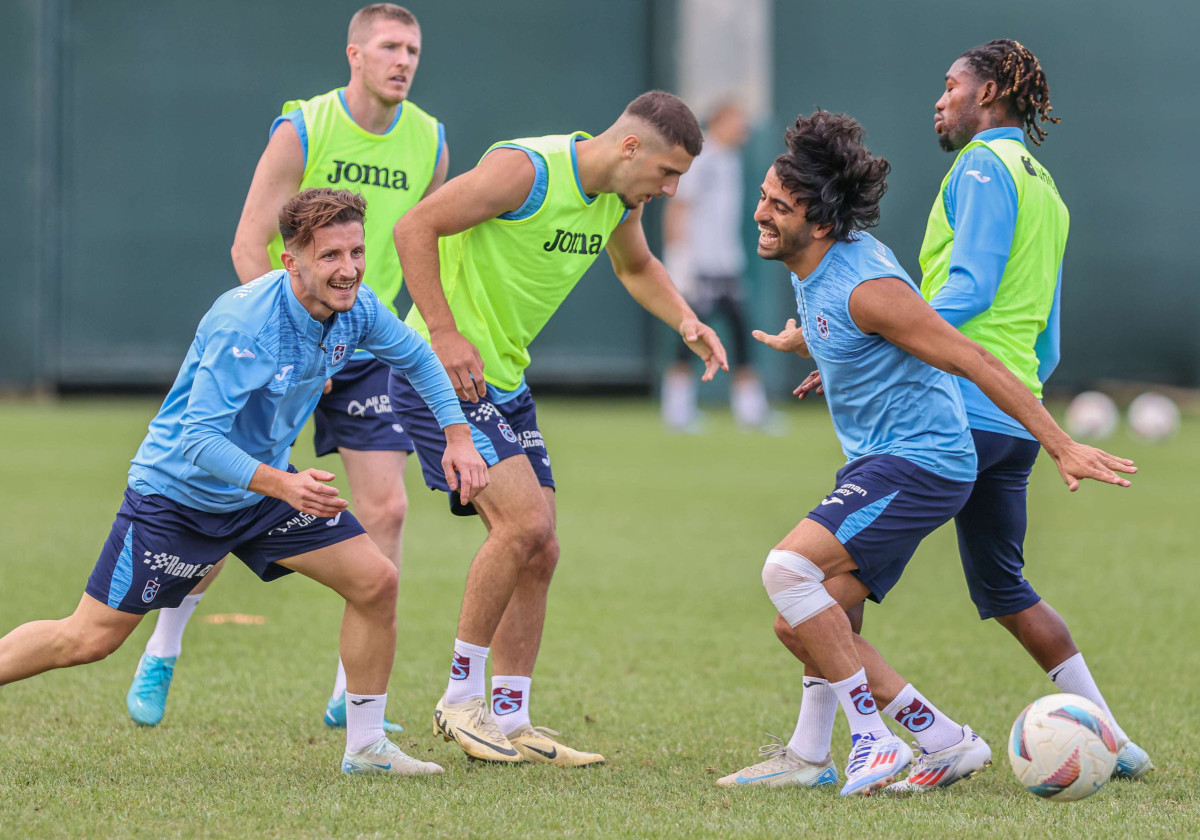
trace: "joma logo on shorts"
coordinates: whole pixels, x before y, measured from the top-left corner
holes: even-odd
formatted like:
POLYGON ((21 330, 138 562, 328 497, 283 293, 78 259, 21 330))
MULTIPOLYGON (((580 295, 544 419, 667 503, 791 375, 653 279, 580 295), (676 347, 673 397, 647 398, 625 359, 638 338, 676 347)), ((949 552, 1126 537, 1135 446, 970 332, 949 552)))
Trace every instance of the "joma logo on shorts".
POLYGON ((557 229, 554 239, 543 244, 543 249, 548 252, 558 251, 564 253, 571 253, 587 255, 599 254, 604 238, 598 234, 573 233, 562 229, 557 229))
POLYGON ((335 160, 336 171, 327 177, 327 181, 331 184, 337 184, 343 180, 349 183, 359 183, 363 185, 378 186, 387 188, 408 190, 407 175, 405 171, 397 169, 392 171, 385 167, 335 160))

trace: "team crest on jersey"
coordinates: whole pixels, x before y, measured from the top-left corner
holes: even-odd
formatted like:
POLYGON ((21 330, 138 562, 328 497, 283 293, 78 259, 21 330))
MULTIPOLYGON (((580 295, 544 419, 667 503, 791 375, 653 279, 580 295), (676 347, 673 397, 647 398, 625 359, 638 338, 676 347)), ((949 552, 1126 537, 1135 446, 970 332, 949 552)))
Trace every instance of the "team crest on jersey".
POLYGON ((141 596, 144 603, 149 603, 153 601, 160 589, 160 583, 155 579, 147 582, 141 596))
POLYGON ((518 439, 515 433, 509 424, 503 420, 498 421, 498 427, 501 433, 506 440, 511 443, 516 443, 518 439))
POLYGON ((338 344, 333 348, 331 362, 334 365, 341 363, 345 356, 347 348, 345 344, 338 344))
POLYGON ((823 339, 828 339, 830 332, 827 318, 822 314, 818 314, 816 318, 818 335, 823 339))

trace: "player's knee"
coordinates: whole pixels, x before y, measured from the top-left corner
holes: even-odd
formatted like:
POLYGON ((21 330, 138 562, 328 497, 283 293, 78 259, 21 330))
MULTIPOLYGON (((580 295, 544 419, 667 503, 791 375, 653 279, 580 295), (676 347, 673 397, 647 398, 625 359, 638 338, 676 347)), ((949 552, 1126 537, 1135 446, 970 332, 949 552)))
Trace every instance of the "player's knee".
POLYGON ((369 571, 360 578, 354 600, 362 607, 394 612, 398 594, 399 573, 395 566, 380 553, 369 571))
POLYGON ((499 536, 510 544, 519 555, 525 558, 527 562, 532 561, 537 555, 546 550, 552 545, 557 546, 557 541, 552 520, 548 515, 536 515, 526 517, 502 531, 499 536))
POLYGON ((556 568, 560 553, 559 543, 556 534, 551 532, 548 540, 543 544, 542 548, 533 555, 526 568, 525 573, 548 583, 552 577, 556 568))
POLYGON ((369 530, 382 530, 386 532, 399 533, 403 526, 408 512, 408 499, 406 494, 402 490, 371 498, 363 499, 359 504, 358 517, 369 530))
POLYGON ((93 663, 105 659, 119 648, 127 635, 102 627, 82 627, 70 622, 64 629, 60 639, 63 655, 68 665, 73 666, 93 663))
POLYGON ((823 587, 824 574, 818 566, 798 553, 775 549, 768 554, 762 573, 762 580, 767 593, 778 612, 789 627, 794 627, 837 603, 823 587))

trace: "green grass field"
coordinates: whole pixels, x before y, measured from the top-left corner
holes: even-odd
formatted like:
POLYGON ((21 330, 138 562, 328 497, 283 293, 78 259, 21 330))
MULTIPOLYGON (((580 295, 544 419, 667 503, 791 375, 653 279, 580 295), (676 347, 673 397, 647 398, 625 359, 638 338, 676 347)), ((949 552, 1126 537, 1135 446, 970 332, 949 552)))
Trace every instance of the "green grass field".
MULTIPOLYGON (((795 722, 802 672, 771 634, 773 612, 759 580, 764 554, 829 488, 841 458, 822 405, 789 407, 784 438, 740 434, 718 413, 703 437, 668 436, 649 403, 545 400, 539 415, 555 464, 562 548, 532 700, 534 723, 560 729, 564 741, 607 754, 608 766, 575 772, 542 766, 479 767, 429 733, 432 708, 444 685, 465 572, 483 529, 450 516, 442 496, 425 490, 414 462, 408 472, 411 499, 396 667, 390 685, 389 716, 409 726, 396 740, 407 752, 445 765, 445 776, 421 779, 342 777, 338 771, 344 736, 323 727, 320 716, 332 682, 340 601, 299 575, 266 586, 236 563, 215 583, 188 631, 165 721, 150 731, 128 720, 123 699, 151 622, 107 661, 0 688, 0 837, 510 837, 1179 837, 1200 835, 1200 661, 1196 612, 1200 423, 1186 423, 1176 440, 1154 448, 1118 435, 1108 447, 1137 459, 1142 471, 1129 491, 1092 485, 1069 495, 1044 457, 1034 475, 1028 553, 1034 585, 1065 615, 1117 717, 1160 768, 1147 784, 1111 784, 1081 804, 1046 803, 1023 791, 1008 768, 1004 739, 1023 705, 1054 688, 1002 629, 977 620, 962 582, 951 529, 929 538, 885 606, 868 608, 865 632, 894 664, 947 713, 975 727, 992 745, 996 765, 972 781, 918 800, 878 797, 842 801, 835 791, 718 790, 715 779, 754 760, 765 730, 787 738, 795 722), (265 616, 262 626, 205 623, 204 616, 232 612, 265 616)), ((63 616, 74 608, 119 503, 129 460, 158 404, 140 400, 0 404, 0 429, 8 446, 0 520, 6 543, 0 563, 0 633, 31 619, 63 616)), ((849 738, 839 719, 834 757, 842 767, 849 738)), ((299 466, 314 464, 307 434, 293 456, 299 466)))

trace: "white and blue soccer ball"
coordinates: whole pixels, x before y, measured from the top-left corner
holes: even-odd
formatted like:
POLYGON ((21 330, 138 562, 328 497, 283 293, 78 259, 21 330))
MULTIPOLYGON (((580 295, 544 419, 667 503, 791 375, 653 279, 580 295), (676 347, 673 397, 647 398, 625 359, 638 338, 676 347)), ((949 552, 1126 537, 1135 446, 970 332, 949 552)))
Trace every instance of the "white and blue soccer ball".
POLYGON ((1011 730, 1008 747, 1010 763, 1020 783, 1033 794, 1054 801, 1077 801, 1098 791, 1111 776, 1117 760, 1118 746, 1112 725, 1103 711, 1089 700, 1075 694, 1054 694, 1040 698, 1025 708, 1017 718, 1011 730))
POLYGON ((1065 421, 1068 433, 1075 439, 1097 441, 1110 437, 1117 429, 1120 419, 1120 413, 1114 401, 1103 393, 1096 391, 1085 391, 1076 396, 1068 405, 1065 421))

